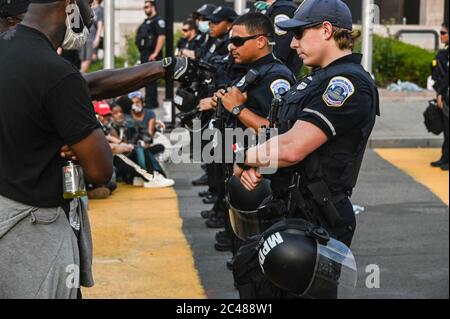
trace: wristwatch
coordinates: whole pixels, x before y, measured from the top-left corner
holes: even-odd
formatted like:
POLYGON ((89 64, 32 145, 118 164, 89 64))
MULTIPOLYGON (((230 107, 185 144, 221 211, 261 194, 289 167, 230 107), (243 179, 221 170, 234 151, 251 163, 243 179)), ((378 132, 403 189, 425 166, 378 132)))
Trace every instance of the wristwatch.
POLYGON ((244 105, 239 105, 241 106, 237 106, 233 108, 231 113, 232 113, 233 116, 237 117, 241 114, 242 110, 246 108, 246 106, 244 105))

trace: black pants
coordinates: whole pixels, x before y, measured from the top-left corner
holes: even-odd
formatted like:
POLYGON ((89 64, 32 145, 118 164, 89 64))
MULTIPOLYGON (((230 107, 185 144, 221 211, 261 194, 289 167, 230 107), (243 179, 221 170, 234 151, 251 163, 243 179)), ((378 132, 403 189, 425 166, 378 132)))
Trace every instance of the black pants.
POLYGON ((444 143, 442 147, 442 156, 441 160, 448 163, 450 158, 449 155, 449 118, 448 118, 443 114, 442 113, 442 117, 444 128, 444 143))
MULTIPOLYGON (((145 87, 145 107, 148 108, 152 109, 157 108, 159 107, 158 98, 158 85, 157 81, 154 81, 150 83, 145 87)), ((147 63, 149 58, 150 54, 146 53, 141 53, 141 62, 142 64, 147 63)))
POLYGON ((159 107, 158 98, 158 88, 157 81, 153 81, 145 87, 145 102, 146 108, 154 109, 159 107))

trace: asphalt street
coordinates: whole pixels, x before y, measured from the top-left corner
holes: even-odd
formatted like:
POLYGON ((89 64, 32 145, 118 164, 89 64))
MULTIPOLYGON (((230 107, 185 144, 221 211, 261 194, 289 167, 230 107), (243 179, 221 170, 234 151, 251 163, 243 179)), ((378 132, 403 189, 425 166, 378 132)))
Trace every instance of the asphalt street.
MULTIPOLYGON (((373 150, 368 150, 357 188, 353 197, 353 203, 364 207, 365 211, 357 216, 358 225, 352 248, 358 267, 358 284, 352 298, 449 298, 449 208, 435 194, 403 172, 377 155, 373 150), (371 273, 374 265, 380 270, 379 288, 366 288, 366 281, 371 273)), ((176 180, 176 190, 179 202, 180 213, 183 221, 183 230, 193 252, 195 265, 208 298, 238 298, 237 293, 233 286, 232 276, 224 264, 231 254, 215 251, 213 246, 215 230, 207 229, 200 215, 200 211, 211 207, 202 204, 197 194, 202 188, 191 186, 191 180, 203 173, 198 165, 190 164, 177 164, 168 167, 172 177, 176 180)))

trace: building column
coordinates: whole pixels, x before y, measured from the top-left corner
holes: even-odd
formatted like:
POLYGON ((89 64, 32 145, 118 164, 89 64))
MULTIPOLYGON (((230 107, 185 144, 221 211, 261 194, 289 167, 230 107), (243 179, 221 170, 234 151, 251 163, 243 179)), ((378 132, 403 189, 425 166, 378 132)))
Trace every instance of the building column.
POLYGON ((430 26, 440 26, 444 20, 445 0, 421 0, 420 13, 420 24, 430 26))

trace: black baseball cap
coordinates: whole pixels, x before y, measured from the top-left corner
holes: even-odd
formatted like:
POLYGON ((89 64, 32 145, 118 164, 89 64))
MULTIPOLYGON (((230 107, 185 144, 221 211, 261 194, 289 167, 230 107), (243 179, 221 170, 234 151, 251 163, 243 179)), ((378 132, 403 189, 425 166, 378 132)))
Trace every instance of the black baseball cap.
POLYGON ((224 6, 219 6, 214 10, 212 14, 205 18, 213 23, 219 23, 223 21, 227 21, 234 22, 238 17, 239 16, 232 8, 224 6))
POLYGON ((206 17, 212 15, 213 13, 217 8, 217 6, 213 4, 205 4, 195 11, 195 13, 199 16, 206 17))
POLYGON ((30 0, 0 0, 0 18, 14 17, 27 12, 28 7, 30 3, 30 0))
POLYGON ((292 19, 275 23, 279 28, 286 31, 290 31, 298 29, 307 28, 322 22, 329 21, 333 26, 343 28, 349 30, 353 30, 353 21, 351 12, 348 6, 341 0, 305 0, 299 7, 292 19))

